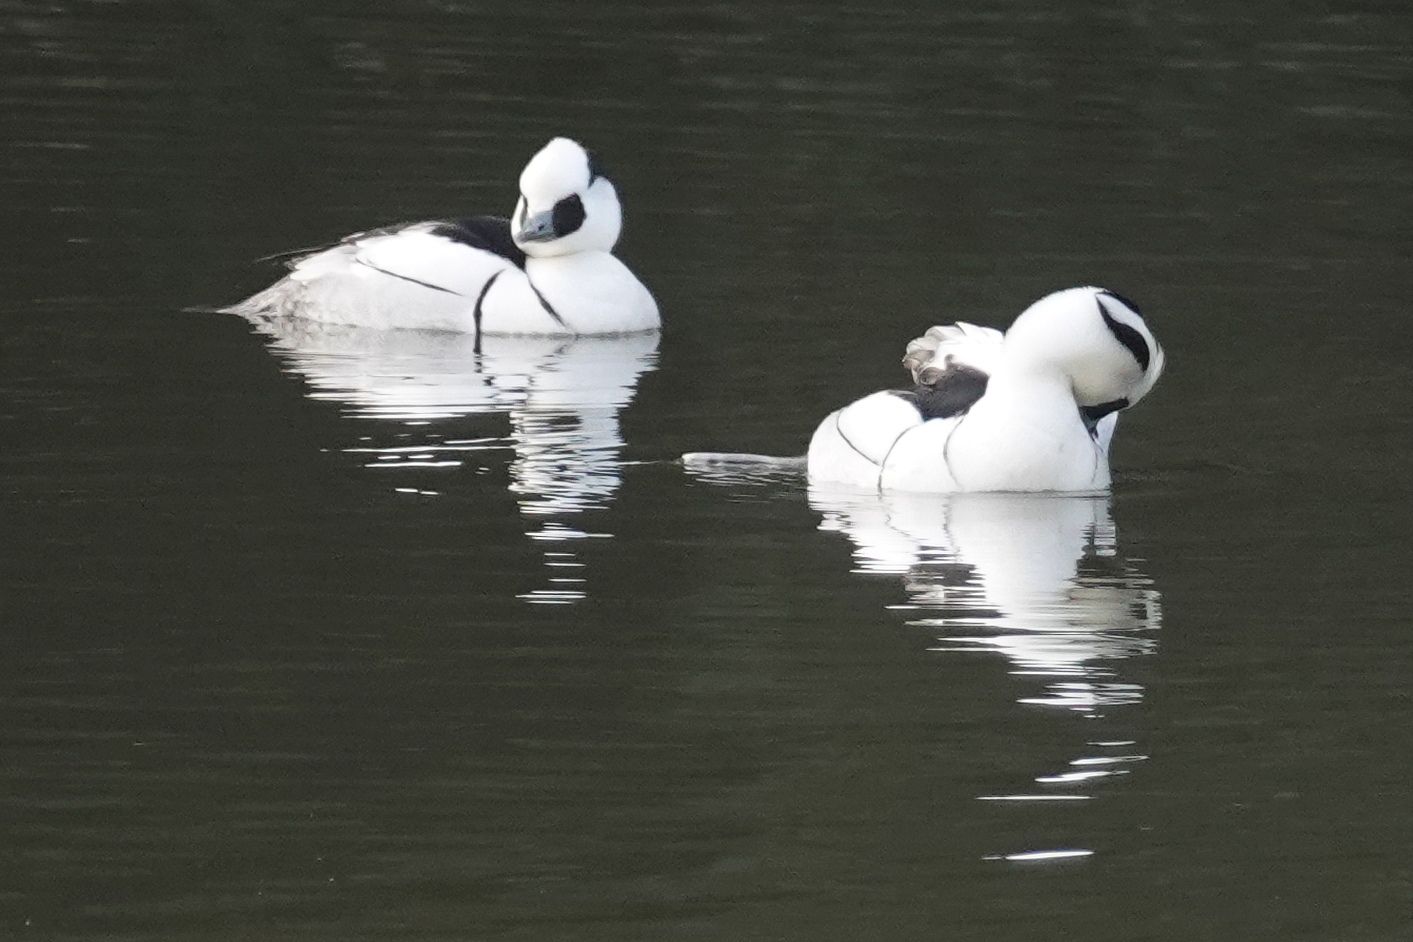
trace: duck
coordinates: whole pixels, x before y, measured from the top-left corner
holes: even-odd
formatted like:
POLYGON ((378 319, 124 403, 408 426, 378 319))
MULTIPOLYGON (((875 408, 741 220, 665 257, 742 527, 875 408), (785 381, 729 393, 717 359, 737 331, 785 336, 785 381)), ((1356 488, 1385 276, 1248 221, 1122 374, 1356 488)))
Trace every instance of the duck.
POLYGON ((651 293, 624 263, 611 254, 622 230, 622 209, 617 191, 595 155, 575 140, 555 136, 528 161, 519 178, 519 196, 511 218, 488 215, 407 223, 351 234, 332 246, 286 254, 288 273, 275 284, 224 310, 254 321, 287 318, 378 329, 400 328, 482 335, 582 336, 646 332, 660 329, 659 309, 651 293))
POLYGON ((1051 293, 1026 308, 1004 332, 963 322, 933 327, 907 345, 903 363, 914 381, 910 388, 872 393, 828 415, 813 432, 806 458, 806 473, 810 484, 825 483, 883 491, 934 492, 1100 492, 1111 487, 1109 451, 1119 413, 1133 406, 1150 391, 1164 370, 1165 354, 1136 303, 1109 289, 1084 285, 1051 293))

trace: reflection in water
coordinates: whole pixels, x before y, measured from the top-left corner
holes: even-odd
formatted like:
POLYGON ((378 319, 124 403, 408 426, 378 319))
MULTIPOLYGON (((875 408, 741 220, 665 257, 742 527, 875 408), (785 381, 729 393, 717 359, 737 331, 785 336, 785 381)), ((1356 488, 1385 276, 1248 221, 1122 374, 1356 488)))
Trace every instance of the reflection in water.
MULTIPOLYGON (((926 629, 938 638, 933 652, 989 650, 1003 654, 1013 664, 1012 674, 1038 683, 1016 702, 1062 710, 1100 721, 1114 708, 1137 704, 1145 693, 1139 684, 1123 680, 1118 670, 1126 659, 1154 652, 1161 618, 1160 597, 1150 581, 1120 557, 1108 497, 993 494, 935 495, 861 493, 810 488, 810 506, 823 514, 822 530, 843 532, 853 543, 858 572, 896 574, 903 578, 908 601, 896 607, 909 615, 908 624, 926 629)), ((980 794, 982 801, 1086 801, 1084 786, 1127 773, 1129 766, 1147 759, 1137 741, 1125 738, 1099 739, 1091 736, 1067 766, 1034 777, 1034 786, 1016 794, 980 794)), ((1064 860, 1089 853, 1081 848, 1046 848, 997 855, 995 860, 1064 860)))
MULTIPOLYGON (((391 443, 364 436, 345 452, 360 456, 367 467, 379 470, 458 468, 484 461, 491 454, 511 448, 510 489, 529 524, 527 535, 543 547, 548 584, 521 597, 533 603, 572 603, 585 597, 584 565, 575 547, 583 540, 611 536, 574 526, 578 514, 607 507, 621 482, 619 414, 633 396, 639 376, 655 367, 658 333, 593 338, 497 337, 413 331, 387 331, 277 319, 254 322, 290 370, 305 379, 310 398, 342 403, 348 415, 396 424, 391 443), (510 434, 457 435, 455 420, 488 415, 507 416, 510 434)), ((399 490, 435 496, 436 490, 399 486, 399 490)))

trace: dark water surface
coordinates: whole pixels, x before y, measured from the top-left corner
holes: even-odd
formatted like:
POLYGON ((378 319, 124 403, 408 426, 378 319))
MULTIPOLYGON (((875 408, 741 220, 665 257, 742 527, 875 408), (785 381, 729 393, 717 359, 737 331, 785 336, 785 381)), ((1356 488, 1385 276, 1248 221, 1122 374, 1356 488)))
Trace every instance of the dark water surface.
POLYGON ((802 939, 1413 939, 1410 495, 1413 18, 1404 4, 967 4, 277 3, 11 2, 0 2, 0 239, 0 939, 802 939), (817 419, 846 400, 897 380, 902 343, 933 322, 960 317, 1000 325, 1046 290, 1093 281, 1140 300, 1169 352, 1169 374, 1119 428, 1113 498, 882 499, 810 491, 796 475, 692 477, 673 459, 692 449, 800 454, 817 419), (267 336, 234 319, 184 309, 238 298, 274 277, 251 259, 384 222, 512 207, 519 167, 553 133, 570 133, 598 149, 626 197, 624 256, 658 295, 667 327, 660 341, 500 342, 477 354, 456 338, 292 329, 267 336))

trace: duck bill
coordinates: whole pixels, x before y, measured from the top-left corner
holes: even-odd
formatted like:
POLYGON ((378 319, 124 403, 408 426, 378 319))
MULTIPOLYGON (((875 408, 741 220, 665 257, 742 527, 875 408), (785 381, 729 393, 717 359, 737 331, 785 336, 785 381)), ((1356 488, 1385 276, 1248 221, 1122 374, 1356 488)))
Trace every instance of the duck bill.
POLYGON ((522 243, 544 242, 554 239, 556 235, 553 223, 553 212, 547 211, 525 219, 514 237, 516 241, 522 243))

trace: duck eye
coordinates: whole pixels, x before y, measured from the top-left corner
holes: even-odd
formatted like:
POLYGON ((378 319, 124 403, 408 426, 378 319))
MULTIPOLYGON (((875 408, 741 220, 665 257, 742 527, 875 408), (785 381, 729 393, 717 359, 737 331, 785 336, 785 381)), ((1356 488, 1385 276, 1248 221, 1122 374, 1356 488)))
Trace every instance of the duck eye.
POLYGON ((582 225, 586 216, 584 205, 579 195, 573 194, 558 201, 554 206, 552 212, 552 223, 556 238, 561 238, 571 234, 579 229, 582 225))

